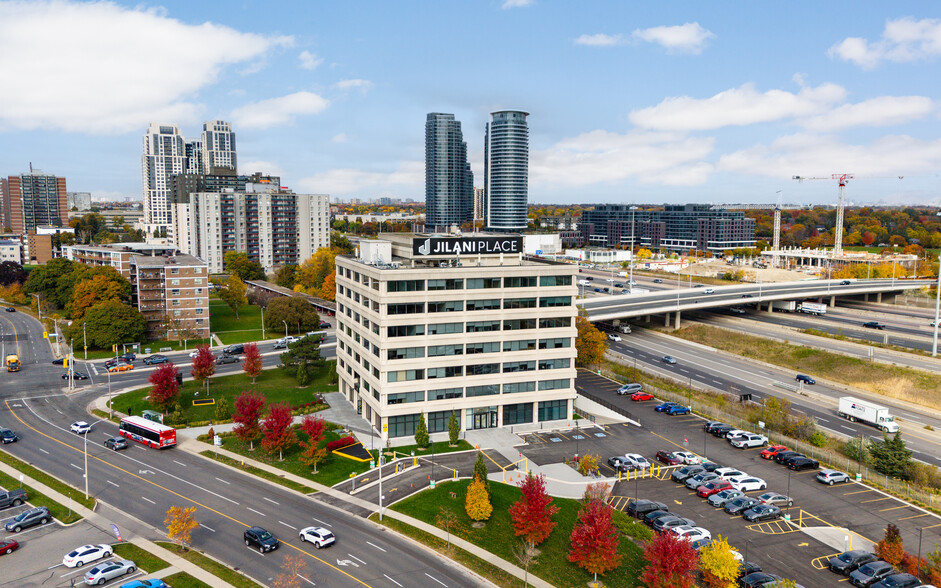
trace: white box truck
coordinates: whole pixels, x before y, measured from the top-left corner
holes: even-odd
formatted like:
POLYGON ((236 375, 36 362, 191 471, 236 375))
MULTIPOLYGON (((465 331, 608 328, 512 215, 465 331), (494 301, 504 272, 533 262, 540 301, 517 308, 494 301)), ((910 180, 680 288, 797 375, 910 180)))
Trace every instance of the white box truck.
POLYGON ((781 300, 772 301, 772 305, 773 309, 778 311, 785 312, 794 312, 797 307, 796 301, 790 300, 791 301, 781 300))
POLYGON ((856 421, 866 423, 876 427, 883 431, 890 433, 894 433, 898 431, 899 427, 890 413, 888 408, 866 401, 851 397, 841 397, 839 401, 838 414, 842 417, 851 421, 856 421))
POLYGON ((826 314, 827 304, 808 302, 802 302, 800 306, 800 311, 806 313, 816 315, 821 315, 826 314))

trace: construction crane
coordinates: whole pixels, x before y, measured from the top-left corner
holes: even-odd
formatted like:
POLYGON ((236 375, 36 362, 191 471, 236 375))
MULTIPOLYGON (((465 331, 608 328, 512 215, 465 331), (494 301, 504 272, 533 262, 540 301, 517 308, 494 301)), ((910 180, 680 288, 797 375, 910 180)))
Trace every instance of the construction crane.
MULTIPOLYGON (((854 174, 846 173, 840 174, 833 174, 829 177, 809 177, 796 175, 791 178, 801 183, 806 180, 838 180, 839 184, 839 193, 835 225, 833 255, 834 258, 842 256, 842 240, 844 220, 845 198, 845 192, 846 182, 851 179, 856 179, 854 174)), ((900 181, 905 176, 896 176, 900 181)))

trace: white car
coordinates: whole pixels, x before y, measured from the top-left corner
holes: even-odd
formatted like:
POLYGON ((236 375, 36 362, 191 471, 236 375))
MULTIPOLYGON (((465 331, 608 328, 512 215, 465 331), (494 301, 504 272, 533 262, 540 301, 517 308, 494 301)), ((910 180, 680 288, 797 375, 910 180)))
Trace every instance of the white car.
POLYGON ((625 461, 634 465, 636 469, 642 470, 651 468, 651 463, 645 457, 640 454, 634 453, 627 453, 623 456, 625 461))
POLYGON ((717 468, 714 472, 720 477, 724 479, 728 480, 734 477, 744 476, 748 475, 746 473, 735 468, 727 467, 717 468))
POLYGON ((768 439, 766 436, 754 434, 746 434, 730 440, 731 445, 742 449, 746 448, 761 447, 768 444, 768 439))
POLYGON ((87 422, 83 421, 77 421, 72 423, 70 428, 73 433, 80 434, 87 434, 90 430, 90 426, 87 422))
POLYGON ((608 333, 608 339, 612 341, 620 342, 622 340, 620 336, 618 334, 614 333, 610 333, 609 335, 608 333))
POLYGON ((687 526, 679 526, 673 528, 671 531, 679 537, 692 541, 700 539, 711 539, 711 533, 706 529, 701 527, 687 526))
POLYGON ((62 562, 64 566, 71 568, 76 567, 80 567, 87 563, 101 559, 105 557, 110 557, 114 554, 111 546, 106 544, 87 544, 73 550, 64 556, 62 562))
POLYGON ((704 290, 704 294, 714 294, 715 292, 716 291, 712 288, 707 288, 704 290))
POLYGON ((685 451, 675 451, 673 455, 683 460, 684 465, 696 465, 700 464, 704 462, 704 458, 701 457, 693 453, 685 451))
POLYGON ((303 529, 299 532, 299 537, 302 542, 310 542, 314 544, 317 549, 331 545, 335 543, 335 537, 332 532, 324 528, 311 526, 303 529))
POLYGON ((189 357, 191 358, 195 358, 198 356, 199 352, 198 350, 193 350, 195 351, 190 352, 189 357))
POLYGON ((767 489, 767 484, 763 479, 745 475, 727 479, 734 488, 743 492, 767 489))
POLYGON ((726 439, 731 440, 737 437, 749 434, 751 434, 747 431, 736 429, 732 429, 725 435, 726 439))

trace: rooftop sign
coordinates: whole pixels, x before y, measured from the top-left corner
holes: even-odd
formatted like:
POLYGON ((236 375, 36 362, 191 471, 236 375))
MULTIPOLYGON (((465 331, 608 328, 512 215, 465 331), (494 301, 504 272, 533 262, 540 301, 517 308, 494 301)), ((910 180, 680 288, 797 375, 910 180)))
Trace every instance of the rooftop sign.
POLYGON ((443 238, 437 237, 413 239, 413 256, 437 256, 491 254, 505 253, 512 254, 520 254, 523 250, 523 238, 519 236, 509 236, 505 237, 477 237, 443 238))

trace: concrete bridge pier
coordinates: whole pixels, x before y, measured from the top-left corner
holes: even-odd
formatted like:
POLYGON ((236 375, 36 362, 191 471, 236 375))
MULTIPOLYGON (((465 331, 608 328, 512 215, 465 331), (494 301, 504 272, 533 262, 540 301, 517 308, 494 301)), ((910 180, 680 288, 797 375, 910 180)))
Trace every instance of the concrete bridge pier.
POLYGON ((835 295, 831 295, 829 305, 831 308, 836 306, 835 302, 836 298, 835 295))
POLYGON ((681 327, 681 313, 682 312, 678 311, 675 314, 675 323, 674 328, 676 329, 680 329, 681 327))
POLYGON ((648 314, 644 316, 646 324, 651 322, 651 316, 652 315, 648 314))
POLYGON ((671 314, 672 313, 669 312, 665 313, 665 321, 664 325, 665 327, 669 327, 670 326, 670 322, 671 314))

